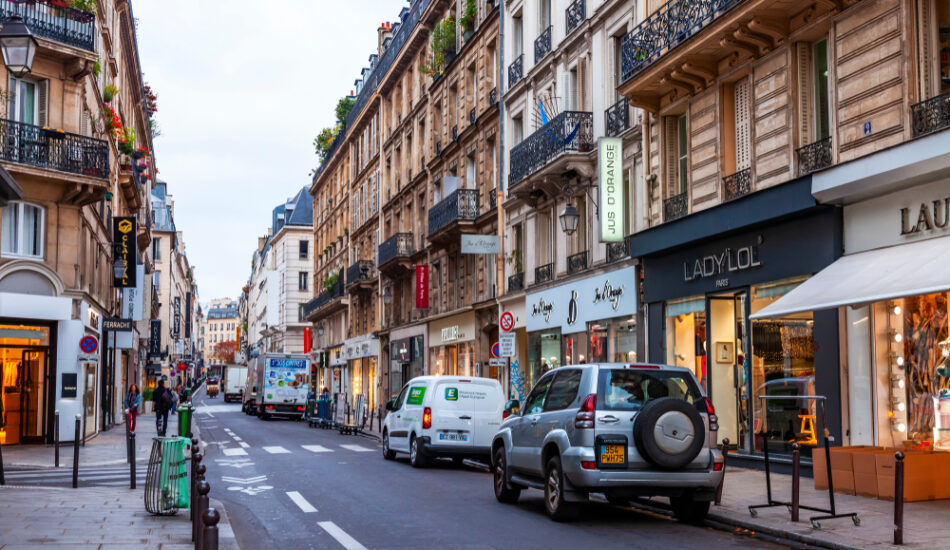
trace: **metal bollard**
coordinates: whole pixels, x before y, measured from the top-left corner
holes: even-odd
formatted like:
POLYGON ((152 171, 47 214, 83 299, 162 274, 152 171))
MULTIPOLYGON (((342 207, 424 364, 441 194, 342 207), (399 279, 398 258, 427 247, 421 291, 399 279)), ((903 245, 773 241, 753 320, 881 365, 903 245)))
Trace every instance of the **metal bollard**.
POLYGON ((59 443, 59 411, 56 409, 54 419, 54 462, 55 468, 58 468, 60 464, 59 443))
POLYGON ((77 414, 75 418, 75 427, 74 448, 73 459, 72 482, 72 488, 78 488, 78 478, 79 456, 79 448, 81 437, 81 415, 77 414))
POLYGON ((207 496, 210 491, 210 485, 203 479, 198 483, 199 501, 199 506, 196 512, 196 519, 195 523, 197 531, 196 546, 196 550, 205 550, 204 543, 205 527, 202 519, 205 511, 209 509, 209 497, 207 496))
POLYGON ((904 452, 898 451, 895 455, 896 460, 895 471, 894 519, 894 545, 903 545, 903 519, 904 489, 904 452))
POLYGON ((218 531, 217 524, 220 520, 220 514, 213 508, 209 508, 203 515, 204 534, 203 539, 202 550, 218 550, 218 531))
POLYGON ((135 445, 135 439, 136 435, 133 431, 130 434, 130 444, 129 444, 131 456, 130 465, 130 489, 136 489, 136 468, 135 445))
POLYGON ((792 467, 792 490, 791 513, 791 521, 795 522, 799 521, 800 480, 800 446, 797 442, 792 445, 793 450, 792 457, 793 462, 792 467))
POLYGON ((131 421, 130 412, 127 408, 124 415, 125 431, 126 436, 127 456, 127 461, 131 462, 132 458, 131 437, 130 425, 131 421))
POLYGON ((191 456, 189 482, 190 482, 189 489, 189 497, 191 504, 189 508, 190 512, 190 519, 194 521, 194 508, 196 465, 196 458, 199 453, 197 449, 198 445, 198 440, 195 438, 191 438, 191 456))
MULTIPOLYGON (((192 518, 192 538, 198 548, 200 544, 201 531, 200 526, 202 509, 201 508, 200 485, 204 481, 203 477, 207 467, 200 463, 196 468, 196 475, 195 488, 196 492, 193 496, 191 504, 193 511, 192 518)), ((199 452, 198 460, 200 461, 201 457, 199 452)))
POLYGON ((723 489, 725 478, 726 465, 727 457, 727 450, 729 443, 729 438, 724 438, 722 442, 721 449, 720 447, 723 457, 723 478, 721 482, 717 488, 715 498, 715 504, 720 506, 723 489))

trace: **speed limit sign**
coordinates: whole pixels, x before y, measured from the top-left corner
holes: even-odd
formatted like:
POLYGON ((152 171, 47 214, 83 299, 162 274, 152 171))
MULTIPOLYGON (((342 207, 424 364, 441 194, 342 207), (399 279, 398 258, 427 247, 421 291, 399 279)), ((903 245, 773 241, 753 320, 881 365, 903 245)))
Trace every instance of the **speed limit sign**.
POLYGON ((500 328, 505 332, 510 332, 514 327, 514 317, 512 313, 507 311, 500 316, 499 323, 500 328))

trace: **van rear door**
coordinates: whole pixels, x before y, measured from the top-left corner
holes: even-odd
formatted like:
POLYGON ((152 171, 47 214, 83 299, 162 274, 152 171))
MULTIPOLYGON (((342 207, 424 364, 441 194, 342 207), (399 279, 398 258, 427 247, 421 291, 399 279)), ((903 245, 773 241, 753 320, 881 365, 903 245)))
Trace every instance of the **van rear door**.
POLYGON ((470 392, 474 405, 474 425, 473 446, 477 449, 485 449, 486 453, 489 452, 493 436, 498 430, 503 419, 504 401, 503 391, 500 384, 497 380, 484 378, 476 378, 470 383, 460 385, 461 398, 467 398, 470 392))
MULTIPOLYGON (((431 399, 430 404, 432 415, 432 429, 431 442, 435 445, 463 450, 470 448, 474 445, 474 432, 476 408, 475 392, 470 379, 449 379, 438 379, 434 385, 434 394, 431 399)), ((483 393, 484 389, 480 388, 478 393, 483 393)))

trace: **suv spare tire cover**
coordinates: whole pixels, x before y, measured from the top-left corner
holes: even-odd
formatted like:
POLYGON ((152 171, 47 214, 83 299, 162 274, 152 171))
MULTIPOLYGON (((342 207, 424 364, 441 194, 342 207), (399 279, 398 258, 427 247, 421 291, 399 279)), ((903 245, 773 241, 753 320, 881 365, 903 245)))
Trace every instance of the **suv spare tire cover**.
POLYGON ((695 406, 678 399, 665 397, 648 402, 641 410, 634 423, 633 431, 634 441, 640 454, 648 461, 664 469, 676 469, 684 467, 695 459, 705 444, 706 430, 703 420, 695 406))

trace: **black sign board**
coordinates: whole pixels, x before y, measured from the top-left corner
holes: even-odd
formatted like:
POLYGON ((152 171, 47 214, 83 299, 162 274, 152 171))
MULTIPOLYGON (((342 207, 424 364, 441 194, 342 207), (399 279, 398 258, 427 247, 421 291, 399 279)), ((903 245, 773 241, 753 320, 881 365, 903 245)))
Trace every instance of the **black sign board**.
POLYGON ((113 286, 117 288, 136 288, 136 265, 137 253, 136 230, 136 219, 132 217, 114 217, 113 222, 113 234, 114 260, 123 266, 120 277, 113 274, 113 286))
POLYGON ((185 317, 185 338, 191 338, 192 302, 191 296, 192 296, 191 292, 186 292, 185 317))
POLYGON ((157 319, 150 320, 149 347, 149 357, 159 357, 161 354, 161 320, 157 319))
POLYGON ((173 303, 173 324, 171 328, 171 335, 173 339, 178 339, 180 335, 181 313, 181 301, 180 297, 175 297, 173 303))
POLYGON ((412 360, 411 349, 411 339, 407 339, 399 340, 393 343, 393 360, 401 362, 409 362, 412 360))
POLYGON ((77 373, 61 373, 61 398, 77 398, 77 380, 78 376, 77 373))
POLYGON ((132 332, 134 323, 131 319, 127 319, 111 317, 103 319, 103 331, 122 332, 132 332))

